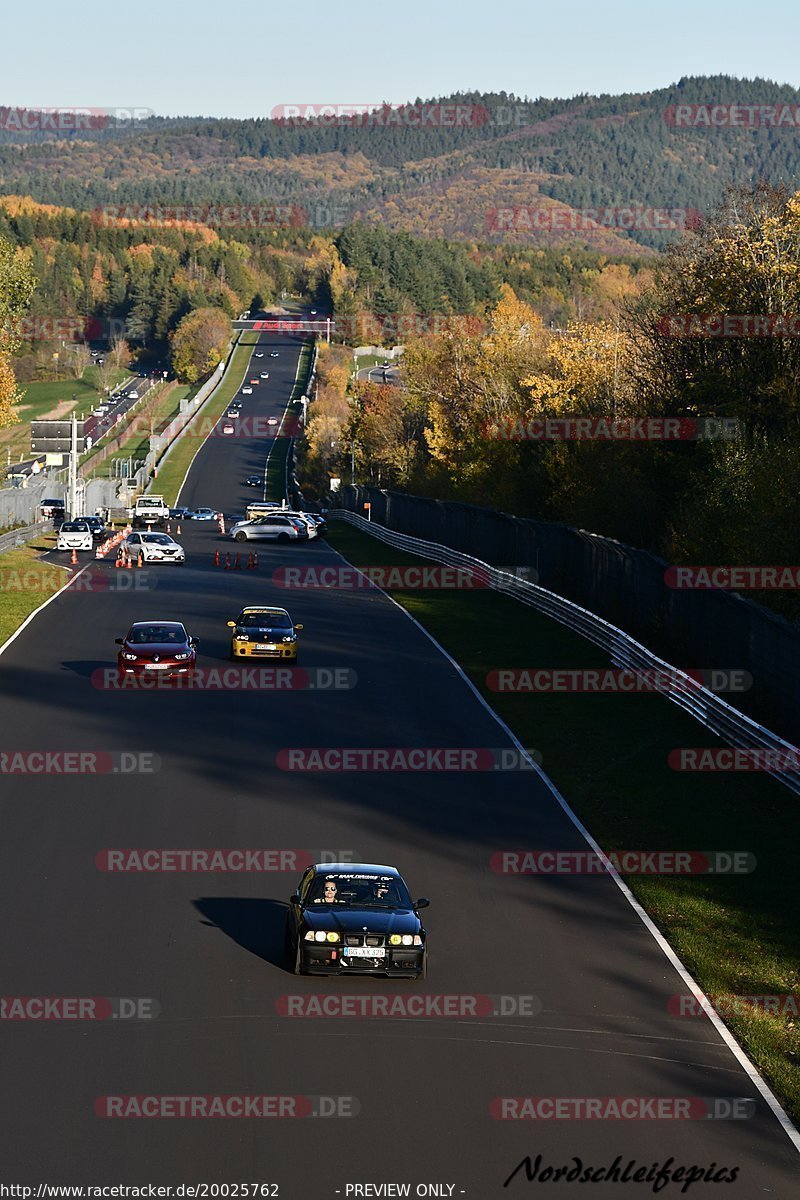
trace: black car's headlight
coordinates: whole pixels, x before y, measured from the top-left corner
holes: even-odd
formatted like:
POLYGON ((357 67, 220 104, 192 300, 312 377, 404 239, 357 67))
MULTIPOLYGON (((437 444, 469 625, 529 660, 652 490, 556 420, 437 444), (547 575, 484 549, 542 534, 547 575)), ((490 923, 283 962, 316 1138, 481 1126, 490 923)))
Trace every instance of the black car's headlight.
POLYGON ((283 643, 292 643, 296 641, 296 637, 294 634, 289 636, 284 636, 282 639, 283 643))
POLYGON ((121 657, 128 661, 134 661, 137 659, 137 655, 124 651, 123 651, 121 657))
POLYGON ((308 930, 304 937, 305 941, 322 943, 325 942, 337 943, 341 940, 339 932, 318 930, 308 930))
POLYGON ((390 936, 389 941, 392 946, 423 946, 422 937, 418 934, 414 935, 406 934, 404 935, 394 934, 390 936))
POLYGON ((174 657, 177 660, 187 660, 191 655, 191 651, 186 652, 175 653, 174 657))

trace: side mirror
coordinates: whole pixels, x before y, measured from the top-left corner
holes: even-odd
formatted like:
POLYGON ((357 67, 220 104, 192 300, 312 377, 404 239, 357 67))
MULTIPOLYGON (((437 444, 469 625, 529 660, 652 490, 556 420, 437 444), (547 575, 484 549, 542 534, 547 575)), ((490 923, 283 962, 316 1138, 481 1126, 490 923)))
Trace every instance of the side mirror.
POLYGON ((115 644, 119 645, 123 645, 124 644, 124 640, 123 639, 119 637, 115 639, 115 644))
POLYGON ((291 895, 290 900, 290 904, 300 904, 300 896, 298 892, 296 892, 291 895))
POLYGON ((422 909, 427 908, 430 904, 430 899, 422 897, 415 902, 414 907, 417 909, 422 909))
POLYGON ((195 649, 199 644, 198 638, 192 637, 189 640, 189 645, 195 649))
POLYGON ((295 624, 294 628, 296 632, 302 631, 304 627, 303 624, 295 624))
POLYGON ((230 628, 235 628, 236 626, 236 622, 231 620, 227 621, 227 626, 230 628))

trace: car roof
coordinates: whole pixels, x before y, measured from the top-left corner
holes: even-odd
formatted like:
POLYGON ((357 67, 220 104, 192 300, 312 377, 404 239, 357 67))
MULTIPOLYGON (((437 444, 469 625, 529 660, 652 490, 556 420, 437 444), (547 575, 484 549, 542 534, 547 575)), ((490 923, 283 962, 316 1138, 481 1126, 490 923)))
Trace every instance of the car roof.
POLYGON ((320 863, 314 865, 314 872, 320 874, 380 875, 391 876, 400 879, 400 874, 396 867, 384 865, 359 863, 320 863))

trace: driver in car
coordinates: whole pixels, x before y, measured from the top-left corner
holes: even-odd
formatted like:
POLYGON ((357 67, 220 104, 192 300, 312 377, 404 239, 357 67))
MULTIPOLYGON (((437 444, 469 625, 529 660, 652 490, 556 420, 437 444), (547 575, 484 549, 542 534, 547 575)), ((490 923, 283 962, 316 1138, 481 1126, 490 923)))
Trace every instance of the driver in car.
POLYGON ((326 880, 324 883, 323 895, 315 899, 314 903, 337 903, 337 886, 334 880, 326 880))

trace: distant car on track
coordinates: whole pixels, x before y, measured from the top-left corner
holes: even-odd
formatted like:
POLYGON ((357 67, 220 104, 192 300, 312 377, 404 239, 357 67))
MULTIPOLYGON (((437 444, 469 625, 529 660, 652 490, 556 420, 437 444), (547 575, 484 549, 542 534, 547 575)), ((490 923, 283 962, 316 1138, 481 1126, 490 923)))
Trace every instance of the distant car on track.
POLYGON ((276 358, 279 356, 279 352, 275 351, 271 351, 269 356, 272 358, 276 358))
POLYGON ((222 425, 221 431, 223 435, 230 435, 235 432, 235 428, 231 420, 226 420, 222 425))
POLYGON ((260 476, 252 475, 247 477, 244 481, 245 486, 254 487, 263 487, 265 480, 260 476))
POLYGON ((261 372, 260 377, 263 381, 264 380, 269 378, 269 372, 261 372))
POLYGON ((134 622, 125 638, 114 639, 120 647, 118 654, 118 671, 121 682, 126 676, 148 676, 161 675, 167 677, 185 676, 191 674, 196 666, 197 638, 190 637, 183 623, 174 621, 134 622))
POLYGON ((430 904, 426 897, 413 901, 403 878, 393 865, 346 864, 318 864, 307 868, 290 900, 285 929, 285 948, 289 967, 297 974, 365 974, 424 979, 427 973, 427 935, 418 912, 430 904))
POLYGON ((197 521, 208 521, 219 520, 220 512, 210 507, 199 507, 194 512, 193 519, 197 521))
POLYGON ((277 418, 273 416, 268 418, 267 423, 268 426, 271 427, 278 426, 279 422, 277 418))
POLYGON ((253 391, 252 386, 246 386, 242 388, 242 394, 247 395, 251 395, 253 391))

